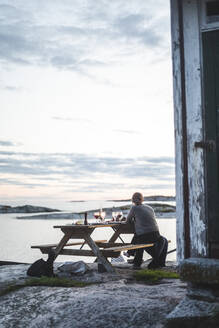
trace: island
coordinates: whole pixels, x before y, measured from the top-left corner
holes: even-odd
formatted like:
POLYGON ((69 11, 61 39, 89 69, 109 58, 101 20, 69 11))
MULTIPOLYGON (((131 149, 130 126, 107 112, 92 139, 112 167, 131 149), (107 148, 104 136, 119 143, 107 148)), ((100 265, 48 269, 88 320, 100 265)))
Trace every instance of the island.
MULTIPOLYGON (((175 201, 175 196, 168 196, 160 195, 157 195, 153 196, 146 196, 144 197, 144 201, 175 201)), ((115 200, 109 200, 107 201, 120 202, 131 202, 131 199, 119 199, 115 200)))
MULTIPOLYGON (((92 209, 90 210, 78 212, 69 212, 55 213, 45 214, 45 213, 37 215, 27 216, 20 216, 16 218, 19 219, 26 219, 24 220, 31 219, 61 219, 80 220, 84 220, 84 216, 85 212, 87 213, 87 217, 89 220, 92 219, 94 220, 94 213, 99 211, 99 209, 92 209)), ((166 204, 162 203, 151 203, 147 204, 150 205, 154 210, 157 218, 175 218, 176 214, 176 207, 173 205, 166 204)), ((106 218, 109 218, 108 219, 112 217, 112 212, 117 211, 122 211, 124 216, 128 216, 127 215, 131 207, 131 204, 126 204, 126 205, 110 207, 105 207, 101 209, 106 213, 106 218)))
POLYGON ((50 212, 61 212, 61 211, 57 209, 53 209, 45 207, 29 205, 17 206, 13 207, 8 205, 0 205, 0 214, 15 213, 33 213, 50 212))

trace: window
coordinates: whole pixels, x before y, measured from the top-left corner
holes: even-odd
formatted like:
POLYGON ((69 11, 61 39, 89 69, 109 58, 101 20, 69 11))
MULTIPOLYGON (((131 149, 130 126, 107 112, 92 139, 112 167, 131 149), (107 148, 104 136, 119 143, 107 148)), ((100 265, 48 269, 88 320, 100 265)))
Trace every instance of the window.
POLYGON ((206 23, 211 23, 218 22, 219 20, 219 1, 209 1, 207 2, 206 3, 206 23))
POLYGON ((219 0, 201 0, 199 1, 198 2, 199 7, 200 23, 200 27, 202 31, 214 30, 219 29, 219 0))

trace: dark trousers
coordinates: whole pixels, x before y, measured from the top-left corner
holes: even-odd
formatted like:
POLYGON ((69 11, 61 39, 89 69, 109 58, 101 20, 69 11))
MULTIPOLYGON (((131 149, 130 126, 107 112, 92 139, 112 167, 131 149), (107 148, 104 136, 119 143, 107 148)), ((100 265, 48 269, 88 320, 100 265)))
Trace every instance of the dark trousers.
POLYGON ((149 254, 151 255, 152 259, 151 263, 148 266, 148 268, 154 268, 158 267, 165 266, 165 263, 167 254, 168 242, 166 238, 162 236, 157 232, 151 232, 153 233, 149 233, 137 236, 136 234, 134 237, 132 243, 136 244, 153 243, 154 243, 154 246, 150 247, 137 249, 135 253, 134 261, 134 265, 139 266, 140 266, 142 262, 143 254, 144 250, 149 254))

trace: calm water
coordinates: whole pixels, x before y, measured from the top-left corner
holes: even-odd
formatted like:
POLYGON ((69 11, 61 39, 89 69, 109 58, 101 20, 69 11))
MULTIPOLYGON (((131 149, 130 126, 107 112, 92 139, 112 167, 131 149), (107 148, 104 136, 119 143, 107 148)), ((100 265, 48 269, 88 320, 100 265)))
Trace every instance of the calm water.
MULTIPOLYGON (((35 245, 53 243, 57 243, 64 234, 58 229, 54 229, 53 225, 67 224, 71 223, 71 220, 61 219, 38 220, 34 219, 24 220, 15 218, 22 215, 20 214, 0 214, 0 223, 1 227, 0 238, 0 247, 1 251, 0 256, 0 260, 14 261, 31 263, 36 260, 42 257, 42 258, 46 259, 47 255, 42 255, 38 249, 31 249, 30 246, 35 245)), ((94 209, 102 207, 118 206, 125 203, 93 201, 94 202, 69 203, 58 206, 56 204, 56 208, 63 209, 74 212, 94 209)), ((169 250, 176 248, 176 219, 167 219, 163 218, 161 219, 157 219, 161 234, 171 241, 169 245, 169 250)), ((104 239, 108 240, 114 231, 109 227, 105 228, 98 228, 94 231, 92 236, 96 239, 104 239)), ((82 257, 58 256, 57 261, 72 261, 83 260, 87 262, 92 262, 94 258, 90 257, 86 258, 82 257)), ((167 256, 169 260, 175 260, 176 256, 175 252, 167 256)), ((126 241, 130 241, 132 235, 124 235, 123 238, 126 241)), ((49 204, 46 205, 38 202, 37 205, 52 206, 49 204)), ((9 204, 14 205, 18 204, 9 204)))

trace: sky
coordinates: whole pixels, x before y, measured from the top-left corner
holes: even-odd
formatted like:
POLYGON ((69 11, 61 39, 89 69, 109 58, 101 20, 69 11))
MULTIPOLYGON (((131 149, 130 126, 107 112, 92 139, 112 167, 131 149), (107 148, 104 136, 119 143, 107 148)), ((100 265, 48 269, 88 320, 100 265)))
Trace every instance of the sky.
POLYGON ((70 0, 0 0, 0 190, 0 203, 23 199, 61 199, 72 200, 113 199, 130 198, 133 192, 140 191, 147 195, 158 194, 175 195, 174 166, 174 139, 172 89, 172 76, 170 34, 170 14, 169 3, 165 0, 128 0, 70 0))

